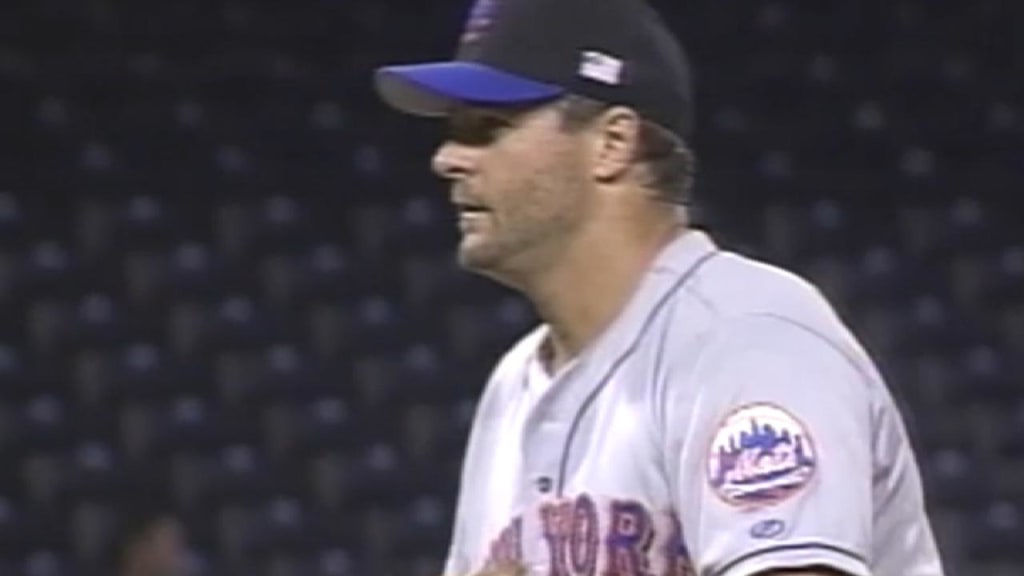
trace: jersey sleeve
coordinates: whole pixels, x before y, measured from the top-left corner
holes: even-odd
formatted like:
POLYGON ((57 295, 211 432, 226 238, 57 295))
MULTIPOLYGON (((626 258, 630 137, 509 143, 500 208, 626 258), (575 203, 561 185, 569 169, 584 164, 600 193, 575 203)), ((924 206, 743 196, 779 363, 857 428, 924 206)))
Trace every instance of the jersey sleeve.
POLYGON ((870 373, 860 369, 857 358, 812 330, 779 317, 750 317, 735 322, 711 337, 695 366, 673 386, 697 391, 672 407, 665 421, 670 438, 669 466, 675 488, 675 505, 683 525, 684 538, 697 574, 711 576, 749 576, 767 570, 825 566, 853 576, 869 576, 867 559, 872 539, 872 419, 870 373))
POLYGON ((465 522, 464 518, 465 508, 461 491, 457 499, 453 520, 450 540, 444 563, 443 572, 443 576, 465 576, 468 572, 468 567, 463 548, 463 541, 462 534, 465 522))

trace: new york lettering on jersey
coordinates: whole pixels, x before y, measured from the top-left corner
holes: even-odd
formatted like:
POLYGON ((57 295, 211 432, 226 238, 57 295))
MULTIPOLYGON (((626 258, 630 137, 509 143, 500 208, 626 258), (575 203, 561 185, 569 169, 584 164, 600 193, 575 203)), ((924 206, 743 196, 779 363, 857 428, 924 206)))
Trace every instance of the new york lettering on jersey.
MULTIPOLYGON (((693 570, 677 517, 669 511, 658 513, 635 501, 620 501, 583 494, 572 498, 552 499, 531 512, 538 516, 545 544, 546 568, 543 573, 553 576, 595 576, 599 575, 642 576, 694 576, 693 570)), ((484 564, 489 567, 513 564, 530 564, 523 554, 523 518, 517 516, 490 545, 490 552, 484 564)))

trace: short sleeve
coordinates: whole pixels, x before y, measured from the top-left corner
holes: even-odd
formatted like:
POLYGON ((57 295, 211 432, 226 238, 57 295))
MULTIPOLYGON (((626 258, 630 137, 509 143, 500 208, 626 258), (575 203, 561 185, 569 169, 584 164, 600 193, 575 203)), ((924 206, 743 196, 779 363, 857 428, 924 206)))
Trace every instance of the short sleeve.
POLYGON ((670 406, 665 423, 672 448, 668 456, 675 486, 675 504, 683 524, 684 536, 698 575, 705 576, 748 576, 765 570, 825 566, 856 576, 868 576, 867 559, 872 539, 872 417, 869 375, 839 345, 809 328, 779 317, 750 317, 732 323, 711 338, 695 366, 671 385, 697 392, 670 406))

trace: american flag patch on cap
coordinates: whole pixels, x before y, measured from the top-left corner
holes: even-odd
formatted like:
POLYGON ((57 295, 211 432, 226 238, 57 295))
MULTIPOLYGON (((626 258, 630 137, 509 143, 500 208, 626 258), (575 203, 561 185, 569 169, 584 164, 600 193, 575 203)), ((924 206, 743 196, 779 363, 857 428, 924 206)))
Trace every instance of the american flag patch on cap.
POLYGON ((621 81, 621 77, 623 66, 622 60, 597 51, 584 51, 581 56, 581 60, 579 68, 579 74, 584 77, 607 84, 618 85, 621 81))

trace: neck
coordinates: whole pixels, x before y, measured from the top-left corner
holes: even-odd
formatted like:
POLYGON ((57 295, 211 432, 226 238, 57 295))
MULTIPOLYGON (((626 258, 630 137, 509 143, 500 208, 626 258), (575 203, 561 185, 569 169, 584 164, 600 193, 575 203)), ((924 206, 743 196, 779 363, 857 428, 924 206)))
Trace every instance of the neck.
POLYGON ((652 226, 650 222, 620 230, 623 226, 602 228, 590 237, 582 236, 556 263, 531 279, 522 290, 533 303, 539 316, 549 327, 548 338, 541 351, 549 372, 554 373, 595 340, 623 309, 641 281, 647 269, 663 248, 687 228, 675 219, 667 219, 652 226))

